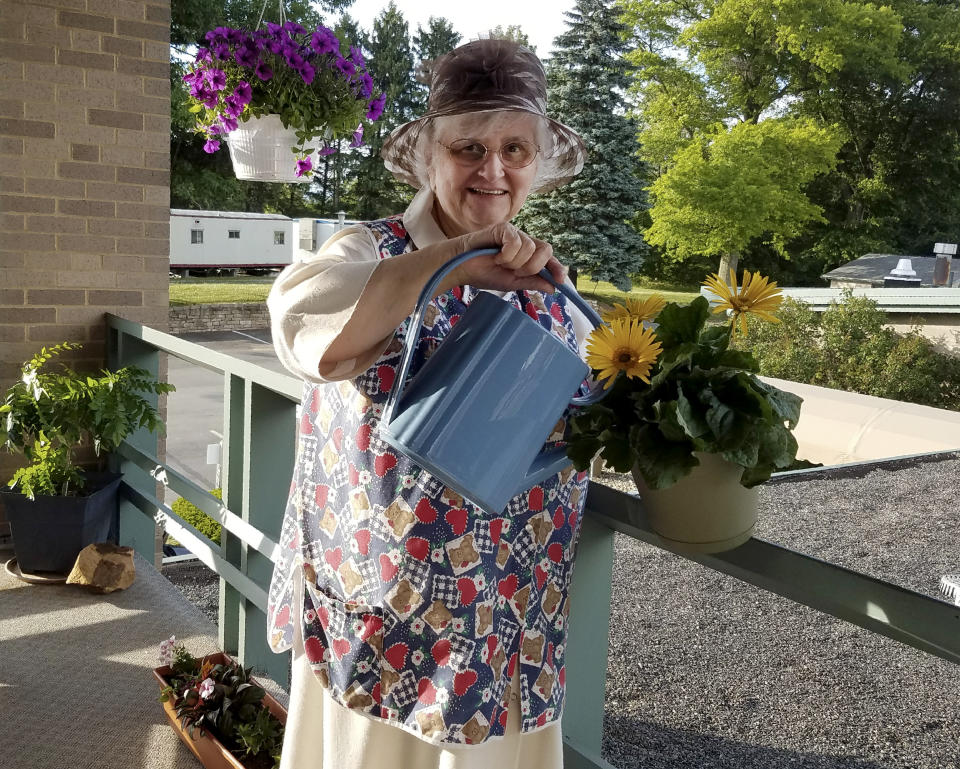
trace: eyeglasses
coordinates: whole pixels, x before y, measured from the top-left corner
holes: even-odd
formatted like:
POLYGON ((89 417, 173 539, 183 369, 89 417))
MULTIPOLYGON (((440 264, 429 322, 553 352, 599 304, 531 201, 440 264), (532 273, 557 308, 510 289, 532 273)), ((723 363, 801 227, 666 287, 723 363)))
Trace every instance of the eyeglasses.
MULTIPOLYGON (((539 146, 531 142, 523 140, 513 140, 504 143, 497 151, 498 156, 505 167, 517 169, 525 167, 531 164, 540 150, 539 146)), ((454 161, 460 166, 467 167, 478 165, 486 159, 489 149, 482 143, 469 139, 460 139, 448 145, 438 140, 439 144, 449 151, 454 161)))

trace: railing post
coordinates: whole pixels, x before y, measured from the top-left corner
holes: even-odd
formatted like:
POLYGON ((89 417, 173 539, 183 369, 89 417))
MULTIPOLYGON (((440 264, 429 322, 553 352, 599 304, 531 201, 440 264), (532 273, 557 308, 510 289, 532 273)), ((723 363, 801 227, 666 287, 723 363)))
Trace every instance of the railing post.
POLYGON ((567 647, 564 655, 566 668, 566 698, 562 723, 563 738, 565 743, 564 762, 565 769, 601 769, 609 766, 601 757, 607 662, 614 531, 584 515, 570 592, 571 608, 567 647))
MULTIPOLYGON (((159 570, 162 559, 162 550, 157 525, 121 494, 118 503, 118 515, 113 528, 118 544, 130 546, 159 570)), ((154 377, 159 378, 160 360, 159 350, 153 345, 124 333, 118 329, 108 327, 107 356, 107 367, 113 371, 130 364, 145 369, 154 377)), ((114 454, 110 461, 113 470, 124 473, 123 482, 152 496, 156 493, 157 483, 155 478, 132 462, 123 460, 114 454)), ((151 432, 145 428, 141 428, 126 438, 126 443, 156 456, 160 455, 159 446, 160 436, 151 432)), ((143 392, 144 397, 157 409, 159 402, 159 395, 143 392)))
MULTIPOLYGON (((232 377, 226 382, 225 425, 224 501, 227 507, 275 541, 279 540, 284 508, 288 493, 295 452, 296 404, 286 397, 250 381, 232 377)), ((220 640, 223 646, 238 655, 245 665, 252 665, 281 685, 287 687, 289 680, 288 657, 274 654, 266 643, 266 617, 262 611, 221 580, 220 640)), ((241 543, 224 531, 221 540, 224 557, 264 589, 268 589, 274 563, 261 553, 241 543)))
MULTIPOLYGON (((244 379, 225 371, 224 376, 224 406, 221 464, 222 499, 225 506, 242 517, 244 450, 245 443, 244 428, 244 414, 246 407, 244 379)), ((218 631, 219 645, 228 654, 237 655, 240 650, 240 620, 243 595, 220 578, 218 631)), ((242 571, 242 543, 224 529, 221 533, 221 549, 223 558, 242 571)))

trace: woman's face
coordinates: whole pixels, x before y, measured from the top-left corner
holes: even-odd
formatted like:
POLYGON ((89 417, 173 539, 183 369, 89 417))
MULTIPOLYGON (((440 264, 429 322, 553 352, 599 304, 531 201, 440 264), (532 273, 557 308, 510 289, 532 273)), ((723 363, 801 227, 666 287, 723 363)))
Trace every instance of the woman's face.
POLYGON ((524 203, 537 173, 539 155, 526 167, 512 168, 504 165, 498 153, 505 143, 521 141, 536 145, 538 120, 536 116, 515 112, 504 111, 481 115, 454 116, 437 120, 429 155, 429 181, 436 198, 435 216, 441 228, 448 237, 469 233, 512 219, 524 203), (482 143, 488 150, 482 160, 467 166, 459 164, 446 147, 463 145, 470 142, 482 143))

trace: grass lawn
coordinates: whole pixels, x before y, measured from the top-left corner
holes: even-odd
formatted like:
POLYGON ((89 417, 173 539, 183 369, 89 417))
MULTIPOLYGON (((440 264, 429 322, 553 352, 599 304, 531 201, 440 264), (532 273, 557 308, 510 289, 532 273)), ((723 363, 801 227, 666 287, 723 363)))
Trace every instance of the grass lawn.
POLYGON ((253 303, 265 301, 275 276, 274 275, 258 276, 239 275, 233 276, 190 277, 170 280, 170 306, 179 306, 197 304, 232 303, 253 303))
POLYGON ((587 275, 578 275, 577 284, 577 291, 586 298, 610 305, 616 302, 622 302, 627 297, 643 299, 654 294, 659 294, 668 302, 675 302, 681 304, 687 304, 699 295, 699 286, 690 286, 678 285, 646 280, 634 284, 632 289, 628 294, 619 290, 610 283, 602 281, 595 282, 587 275))
MULTIPOLYGON (((271 275, 257 277, 244 275, 232 276, 190 277, 170 280, 170 306, 178 306, 195 304, 264 302, 275 276, 271 275)), ((576 288, 585 297, 606 304, 622 301, 627 296, 643 298, 655 293, 660 294, 669 302, 688 303, 698 295, 698 286, 680 286, 647 281, 638 284, 627 294, 618 290, 610 283, 592 281, 589 276, 579 275, 576 288)))

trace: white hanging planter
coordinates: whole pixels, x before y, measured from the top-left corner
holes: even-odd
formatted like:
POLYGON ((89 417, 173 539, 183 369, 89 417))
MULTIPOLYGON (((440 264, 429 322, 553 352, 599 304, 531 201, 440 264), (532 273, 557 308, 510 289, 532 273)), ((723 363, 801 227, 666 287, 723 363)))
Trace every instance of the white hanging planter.
MULTIPOLYGON (((240 123, 237 129, 227 134, 227 142, 235 173, 238 179, 264 182, 309 183, 311 178, 296 175, 296 156, 290 149, 298 144, 294 128, 284 128, 279 115, 272 114, 259 117, 251 117, 248 121, 240 123)), ((316 160, 318 150, 324 146, 322 140, 317 139, 304 145, 305 149, 315 148, 312 157, 316 160)))

